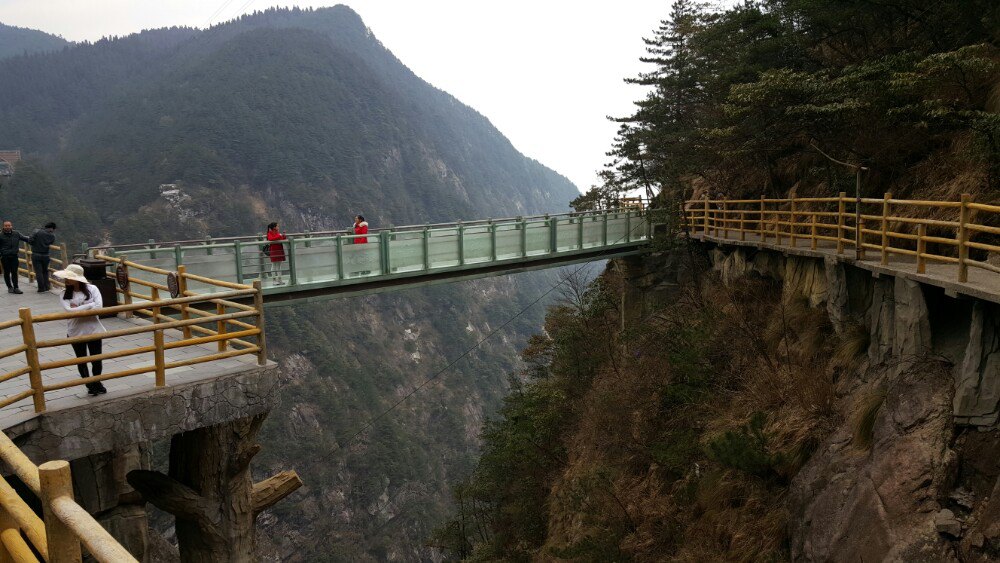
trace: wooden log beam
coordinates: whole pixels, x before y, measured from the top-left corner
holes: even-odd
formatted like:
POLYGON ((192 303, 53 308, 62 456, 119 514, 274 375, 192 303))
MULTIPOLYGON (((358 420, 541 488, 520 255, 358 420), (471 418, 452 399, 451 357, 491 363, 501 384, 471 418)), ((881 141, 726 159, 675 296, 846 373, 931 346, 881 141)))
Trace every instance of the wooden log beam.
POLYGON ((253 485, 252 494, 252 500, 253 512, 255 516, 281 500, 302 486, 303 482, 294 470, 286 470, 253 485))

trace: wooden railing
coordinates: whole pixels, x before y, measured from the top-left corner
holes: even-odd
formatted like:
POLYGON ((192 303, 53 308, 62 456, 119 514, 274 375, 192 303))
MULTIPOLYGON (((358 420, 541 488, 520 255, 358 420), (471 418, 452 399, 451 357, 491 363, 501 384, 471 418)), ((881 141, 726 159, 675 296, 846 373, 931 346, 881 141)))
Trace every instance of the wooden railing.
POLYGON ((842 192, 836 197, 769 199, 710 199, 690 200, 685 203, 684 214, 689 232, 720 238, 746 241, 750 235, 756 242, 792 247, 807 246, 814 250, 821 246, 832 248, 839 254, 853 248, 858 259, 866 260, 868 250, 876 253, 882 265, 886 265, 893 256, 911 257, 917 273, 925 273, 928 262, 956 264, 958 281, 967 283, 969 267, 1000 273, 1000 263, 991 260, 1000 250, 1000 206, 973 202, 971 196, 964 194, 958 201, 895 200, 889 192, 882 198, 852 198, 842 192))
POLYGON ((182 268, 175 274, 180 291, 176 298, 162 297, 161 292, 169 291, 166 278, 173 273, 111 257, 102 257, 114 264, 123 264, 130 269, 163 276, 163 283, 130 276, 128 290, 117 287, 117 291, 123 296, 125 304, 80 312, 62 312, 34 315, 29 308, 19 308, 19 319, 0 322, 0 331, 19 327, 22 333, 21 344, 0 351, 0 359, 24 353, 25 365, 0 375, 0 383, 26 375, 30 382, 25 390, 0 399, 0 408, 31 397, 37 414, 46 411, 46 392, 124 377, 155 373, 155 387, 167 386, 166 370, 250 354, 256 355, 259 366, 266 364, 266 342, 264 332, 263 302, 259 281, 251 285, 232 284, 185 273, 182 268), (150 322, 97 334, 42 340, 37 340, 35 328, 39 323, 56 322, 95 314, 145 317, 150 322), (152 354, 152 360, 148 365, 86 378, 77 378, 46 384, 41 376, 47 371, 94 361, 152 354), (139 334, 149 334, 150 343, 89 356, 75 357, 52 361, 40 362, 38 350, 101 339, 107 341, 139 334), (179 361, 168 362, 165 358, 165 351, 216 342, 218 352, 179 361), (185 290, 188 280, 221 287, 222 291, 210 294, 198 294, 185 290), (166 330, 177 331, 181 338, 167 342, 163 336, 166 330), (252 305, 234 302, 233 299, 252 300, 252 305))
POLYGON ((74 499, 70 466, 67 461, 49 461, 37 467, 4 433, 0 432, 0 458, 41 502, 43 516, 38 515, 13 488, 6 478, 0 477, 0 561, 66 563, 79 563, 82 557, 81 543, 94 558, 102 563, 138 561, 122 546, 83 508, 74 499))
MULTIPOLYGON (((51 276, 52 272, 63 269, 69 264, 68 253, 65 244, 57 245, 50 245, 50 260, 49 271, 44 274, 49 277, 50 281, 54 286, 64 287, 61 281, 51 276)), ((19 274, 27 278, 29 282, 35 282, 39 273, 35 272, 32 258, 33 253, 30 247, 27 243, 22 243, 19 249, 18 258, 18 270, 19 274)))

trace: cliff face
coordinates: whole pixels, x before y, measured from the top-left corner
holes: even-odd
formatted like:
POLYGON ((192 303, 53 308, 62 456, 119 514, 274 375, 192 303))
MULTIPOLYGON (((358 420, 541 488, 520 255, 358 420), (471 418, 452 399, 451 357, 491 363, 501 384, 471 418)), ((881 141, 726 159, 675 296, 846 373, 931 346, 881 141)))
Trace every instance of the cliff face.
MULTIPOLYGON (((941 290, 831 262, 757 250, 707 249, 697 244, 613 264, 575 309, 550 309, 541 357, 537 338, 525 357, 539 363, 501 412, 505 416, 487 429, 484 456, 471 481, 455 491, 465 510, 436 536, 442 546, 477 561, 507 550, 527 558, 567 557, 648 560, 994 560, 1000 552, 1000 528, 997 518, 1000 464, 994 388, 1000 374, 990 366, 1000 346, 995 338, 996 306, 947 296, 941 290), (514 482, 498 478, 494 452, 507 451, 517 430, 532 428, 532 445, 551 452, 536 477, 545 498, 534 501, 514 482), (587 353, 592 363, 580 365, 581 335, 589 331, 604 332, 612 344, 604 350, 587 353), (540 395, 567 413, 554 421, 549 414, 557 407, 537 408, 540 395), (533 513, 538 526, 531 535, 516 530, 533 513), (482 506, 485 517, 469 516, 469 506, 482 506)), ((505 464, 516 466, 536 456, 525 451, 505 464)))

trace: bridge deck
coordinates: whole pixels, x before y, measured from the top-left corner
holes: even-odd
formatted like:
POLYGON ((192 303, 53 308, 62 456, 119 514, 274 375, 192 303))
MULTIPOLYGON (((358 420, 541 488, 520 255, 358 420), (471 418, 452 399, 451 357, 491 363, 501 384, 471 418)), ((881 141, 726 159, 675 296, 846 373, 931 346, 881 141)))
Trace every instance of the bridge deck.
POLYGON ((701 230, 690 235, 693 239, 727 245, 769 249, 791 255, 836 259, 870 271, 875 275, 885 275, 900 276, 925 284, 942 288, 951 295, 965 295, 1000 304, 1000 275, 982 269, 969 269, 967 282, 958 281, 958 268, 953 264, 927 261, 924 273, 918 273, 914 257, 891 254, 886 265, 881 264, 880 252, 868 250, 864 260, 856 260, 854 249, 849 247, 842 253, 837 254, 836 243, 829 241, 817 241, 816 250, 811 249, 809 240, 799 240, 796 247, 789 246, 787 234, 781 245, 775 243, 773 234, 768 238, 769 242, 761 242, 761 237, 755 233, 746 232, 745 241, 741 241, 738 233, 728 237, 724 237, 717 233, 707 234, 701 230))
MULTIPOLYGON (((154 389, 154 374, 148 373, 104 381, 109 393, 95 397, 88 395, 85 387, 80 386, 46 392, 46 413, 82 406, 97 404, 112 399, 144 393, 154 389)), ((254 355, 245 355, 189 366, 173 368, 166 371, 167 384, 171 386, 181 384, 214 379, 241 371, 258 368, 254 355)), ((0 293, 0 320, 16 319, 20 307, 30 307, 33 315, 63 311, 56 293, 37 293, 33 284, 21 279, 23 295, 0 293)), ((0 409, 0 429, 5 429, 35 417, 32 401, 30 397, 0 409)), ((153 364, 153 352, 104 360, 104 373, 109 373, 153 364)), ((103 353, 153 344, 152 333, 145 333, 105 339, 103 353)), ((166 351, 167 362, 185 360, 217 352, 215 344, 190 346, 166 351)), ((36 339, 40 341, 66 337, 66 321, 35 323, 36 339)), ((80 379, 75 366, 45 370, 42 375, 45 385, 80 379)), ((28 375, 23 375, 0 383, 0 397, 14 395, 30 388, 28 375)), ((69 345, 38 349, 41 362, 69 359, 75 356, 69 345)), ((23 341, 21 331, 16 328, 0 331, 0 350, 21 345, 23 341)), ((108 318, 101 321, 108 330, 126 328, 150 322, 136 318, 130 319, 108 318)), ((25 367, 25 355, 21 353, 0 360, 0 373, 25 367)), ((166 342, 178 341, 183 335, 179 330, 166 330, 163 335, 166 342)))
MULTIPOLYGON (((648 243, 651 229, 644 211, 619 209, 556 215, 436 225, 420 225, 369 232, 366 236, 338 233, 307 233, 291 235, 281 243, 284 258, 277 263, 271 260, 275 244, 258 237, 197 241, 165 242, 94 249, 100 254, 115 256, 158 271, 130 271, 131 277, 155 276, 184 267, 187 273, 231 283, 245 284, 260 279, 267 303, 346 296, 513 272, 625 255, 648 243)), ((220 287, 190 282, 189 289, 204 293, 218 291, 220 287)))

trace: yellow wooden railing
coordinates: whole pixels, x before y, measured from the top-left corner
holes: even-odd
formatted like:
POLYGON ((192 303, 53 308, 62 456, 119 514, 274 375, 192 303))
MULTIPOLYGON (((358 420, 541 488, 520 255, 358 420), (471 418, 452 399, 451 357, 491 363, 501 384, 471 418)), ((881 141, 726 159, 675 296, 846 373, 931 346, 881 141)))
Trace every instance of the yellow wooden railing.
MULTIPOLYGON (((0 330, 21 330, 21 344, 0 351, 0 359, 24 354, 24 366, 0 375, 0 382, 26 376, 29 380, 26 390, 0 399, 0 408, 31 397, 36 412, 45 412, 45 392, 99 381, 154 373, 157 388, 167 385, 166 371, 173 368, 255 353, 259 365, 266 364, 266 342, 264 332, 263 302, 259 281, 251 285, 234 284, 188 274, 182 269, 174 273, 133 263, 116 257, 99 256, 113 263, 146 274, 144 279, 128 275, 128 289, 116 287, 125 304, 94 311, 68 312, 34 315, 29 308, 19 309, 19 318, 0 323, 0 330), (112 330, 101 334, 39 341, 34 334, 38 323, 61 321, 95 314, 116 314, 144 317, 148 322, 137 322, 134 327, 112 330), (110 340, 138 334, 150 334, 152 342, 91 356, 43 362, 39 358, 38 349, 89 341, 95 338, 110 340), (150 354, 154 357, 149 365, 88 378, 74 378, 64 382, 45 384, 42 376, 47 371, 93 361, 150 354), (217 342, 217 352, 181 361, 166 362, 164 354, 168 350, 217 342), (199 294, 187 290, 188 281, 219 287, 223 290, 210 294, 199 294), (161 292, 170 292, 167 277, 176 276, 178 296, 161 298, 161 292), (176 331, 180 339, 168 342, 163 338, 166 330, 176 331), (237 303, 233 299, 249 300, 252 304, 237 303), (160 275, 164 281, 149 280, 160 275)), ((0 458, 42 503, 42 517, 38 516, 5 478, 0 477, 0 562, 24 562, 77 563, 81 561, 81 543, 96 560, 103 562, 132 562, 136 561, 89 513, 74 500, 69 462, 50 461, 37 466, 4 434, 0 431, 0 458)), ((31 254, 25 253, 21 261, 28 266, 20 272, 29 275, 31 254)), ((52 258, 56 266, 64 267, 68 262, 63 251, 61 259, 52 258)))
POLYGON ((103 563, 138 561, 122 546, 82 507, 74 500, 70 464, 65 461, 49 461, 37 467, 4 433, 0 432, 0 458, 41 502, 42 516, 38 516, 5 478, 0 477, 0 560, 18 562, 80 563, 82 557, 81 542, 93 558, 103 563))
MULTIPOLYGON (((124 298, 125 304, 102 308, 97 314, 119 314, 144 317, 151 322, 98 334, 46 340, 36 340, 35 328, 38 323, 65 321, 72 318, 95 315, 95 311, 63 312, 33 315, 30 308, 19 308, 19 318, 0 323, 0 330, 21 329, 21 344, 0 351, 0 360, 24 353, 25 362, 22 367, 0 374, 0 383, 26 375, 29 381, 25 390, 0 399, 0 409, 31 396, 35 412, 45 412, 46 392, 108 380, 151 373, 155 373, 155 386, 160 387, 167 385, 166 373, 169 369, 255 353, 259 365, 266 364, 266 343, 264 332, 263 302, 259 282, 249 285, 233 284, 188 274, 182 269, 175 274, 181 293, 175 298, 161 298, 161 292, 169 290, 165 278, 163 283, 129 276, 129 290, 116 289, 124 298), (74 378, 65 381, 45 384, 42 376, 47 371, 94 361, 150 354, 153 359, 148 365, 86 378, 74 378), (38 350, 99 339, 106 341, 139 334, 148 334, 151 342, 96 355, 41 362, 38 350), (168 350, 200 345, 217 342, 217 352, 180 361, 167 362, 164 354, 168 350), (189 280, 219 287, 226 290, 210 294, 198 294, 185 290, 189 280), (176 330, 181 338, 168 342, 164 340, 164 332, 168 330, 176 330), (250 300, 252 304, 236 303, 233 299, 250 300), (172 311, 179 315, 177 319, 168 315, 172 311), (148 289, 148 293, 139 292, 143 287, 148 289)), ((103 257, 113 262, 126 264, 128 268, 166 277, 172 273, 111 257, 103 257)))
MULTIPOLYGON (((51 276, 52 272, 63 269, 69 264, 68 252, 65 244, 59 245, 50 245, 50 260, 49 271, 44 274, 49 276, 51 284, 60 287, 64 286, 61 281, 51 276)), ((22 243, 19 252, 18 260, 19 264, 18 270, 20 275, 27 277, 29 282, 34 282, 39 274, 34 269, 34 265, 32 260, 33 252, 28 244, 22 243)))
POLYGON ((1000 206, 973 202, 971 196, 965 194, 957 201, 895 200, 889 192, 882 198, 853 198, 842 192, 838 197, 820 197, 773 199, 698 199, 685 202, 684 215, 689 232, 716 238, 755 242, 790 247, 829 248, 840 254, 852 248, 858 259, 866 259, 866 251, 877 251, 880 263, 886 266, 893 255, 911 257, 917 273, 925 273, 927 262, 956 264, 958 281, 967 283, 969 267, 1000 273, 1000 263, 995 264, 990 260, 992 253, 1000 253, 1000 206))

